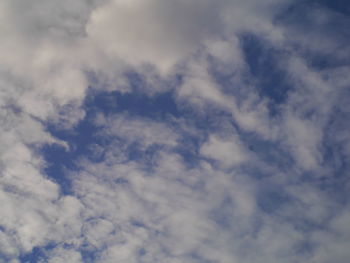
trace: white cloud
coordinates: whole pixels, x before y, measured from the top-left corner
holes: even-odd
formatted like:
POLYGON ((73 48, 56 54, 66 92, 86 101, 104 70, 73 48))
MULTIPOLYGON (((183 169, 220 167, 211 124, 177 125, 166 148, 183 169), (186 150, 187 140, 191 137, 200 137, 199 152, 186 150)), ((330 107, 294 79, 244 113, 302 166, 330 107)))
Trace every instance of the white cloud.
POLYGON ((286 121, 287 143, 290 147, 290 151, 293 155, 302 168, 307 170, 314 169, 318 168, 322 160, 321 153, 320 144, 322 137, 319 127, 315 126, 312 122, 308 120, 304 120, 291 116, 286 115, 286 121))
POLYGON ((143 64, 155 64, 161 72, 167 73, 174 65, 197 49, 201 42, 220 32, 220 24, 219 11, 222 1, 214 3, 210 1, 159 1, 153 0, 141 1, 120 1, 111 1, 93 11, 91 18, 87 26, 87 34, 98 47, 105 51, 108 55, 122 59, 135 66, 139 66, 143 64))
POLYGON ((200 151, 203 155, 218 161, 223 164, 224 167, 228 168, 240 164, 248 159, 247 153, 245 152, 244 148, 237 137, 232 137, 225 139, 218 138, 214 135, 210 136, 210 137, 208 142, 203 145, 200 151))

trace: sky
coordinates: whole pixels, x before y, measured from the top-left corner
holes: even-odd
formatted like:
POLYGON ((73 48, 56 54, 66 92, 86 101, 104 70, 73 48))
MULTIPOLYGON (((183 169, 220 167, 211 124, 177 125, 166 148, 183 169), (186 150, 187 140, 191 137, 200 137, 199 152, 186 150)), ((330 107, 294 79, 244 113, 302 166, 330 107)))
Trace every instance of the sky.
POLYGON ((350 2, 345 0, 39 0, 1 0, 0 8, 0 263, 253 263, 348 263, 350 259, 350 32, 350 2))

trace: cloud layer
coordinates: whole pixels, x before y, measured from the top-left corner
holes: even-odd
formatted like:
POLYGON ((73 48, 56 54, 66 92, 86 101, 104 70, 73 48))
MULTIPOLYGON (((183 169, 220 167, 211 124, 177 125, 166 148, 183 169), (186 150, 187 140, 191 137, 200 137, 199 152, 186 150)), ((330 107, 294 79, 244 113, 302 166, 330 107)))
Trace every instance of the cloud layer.
POLYGON ((0 3, 0 199, 2 206, 0 218, 0 262, 112 262, 139 263, 144 262, 195 263, 270 262, 347 263, 349 258, 350 232, 349 182, 350 140, 348 133, 350 112, 348 36, 349 16, 340 10, 338 5, 322 1, 250 1, 116 0, 43 1, 5 0, 0 3))

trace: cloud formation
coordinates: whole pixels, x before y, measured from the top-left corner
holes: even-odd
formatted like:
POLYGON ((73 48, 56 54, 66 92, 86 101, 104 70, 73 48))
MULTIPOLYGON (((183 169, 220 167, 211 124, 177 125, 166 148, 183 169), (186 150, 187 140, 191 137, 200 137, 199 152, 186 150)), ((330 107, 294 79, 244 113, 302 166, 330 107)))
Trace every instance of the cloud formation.
POLYGON ((269 1, 151 0, 106 0, 44 1, 5 0, 0 3, 0 199, 2 206, 0 214, 0 262, 136 262, 202 263, 267 262, 347 263, 349 258, 350 232, 349 180, 350 140, 348 133, 350 114, 348 31, 350 19, 337 5, 322 1, 269 1))

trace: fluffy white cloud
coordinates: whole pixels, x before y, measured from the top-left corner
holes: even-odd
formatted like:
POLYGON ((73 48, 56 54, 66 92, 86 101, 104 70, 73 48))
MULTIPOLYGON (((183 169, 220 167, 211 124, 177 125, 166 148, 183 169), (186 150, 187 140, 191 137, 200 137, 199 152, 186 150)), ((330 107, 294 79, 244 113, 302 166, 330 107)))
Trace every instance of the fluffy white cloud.
POLYGON ((109 55, 118 58, 122 59, 131 64, 137 66, 144 64, 154 64, 163 72, 167 72, 177 63, 182 59, 194 52, 203 41, 219 33, 221 24, 219 11, 222 1, 215 3, 211 1, 157 1, 153 0, 141 1, 120 1, 111 1, 93 11, 89 22, 86 29, 88 35, 96 45, 109 55))

